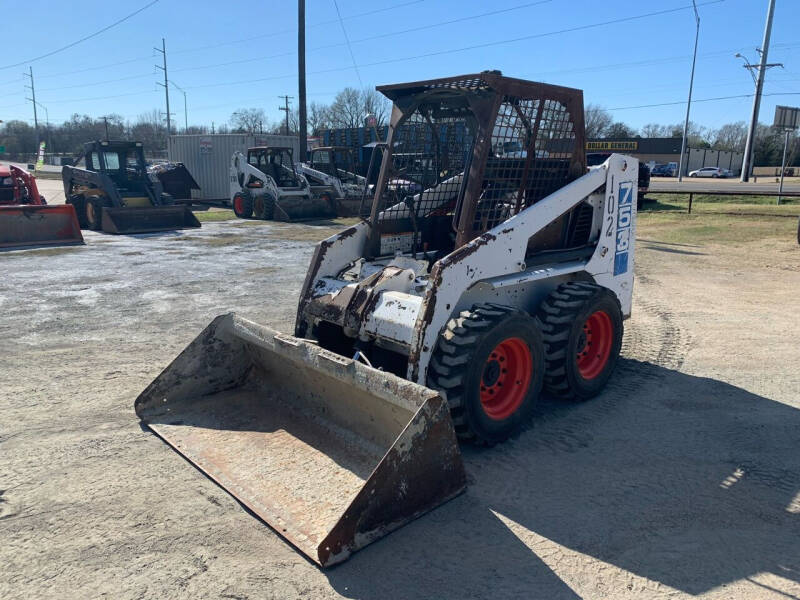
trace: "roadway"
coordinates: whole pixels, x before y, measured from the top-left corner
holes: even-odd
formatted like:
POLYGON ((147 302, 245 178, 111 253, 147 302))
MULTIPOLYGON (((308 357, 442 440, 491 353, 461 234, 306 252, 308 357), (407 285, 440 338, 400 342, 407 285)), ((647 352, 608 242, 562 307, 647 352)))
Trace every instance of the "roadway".
MULTIPOLYGON (((688 193, 709 194, 719 193, 726 194, 777 194, 778 184, 775 177, 760 177, 756 182, 752 181, 745 183, 740 182, 738 178, 715 179, 711 178, 685 178, 681 183, 675 178, 652 177, 650 185, 650 192, 688 193)), ((785 178, 783 192, 795 195, 800 195, 800 177, 785 178)))

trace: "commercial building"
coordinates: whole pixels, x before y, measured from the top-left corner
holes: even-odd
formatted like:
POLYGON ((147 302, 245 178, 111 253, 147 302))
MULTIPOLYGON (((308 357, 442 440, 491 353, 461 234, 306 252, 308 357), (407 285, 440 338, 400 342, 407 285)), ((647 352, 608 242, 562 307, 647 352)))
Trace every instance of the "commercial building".
MULTIPOLYGON (((590 139, 586 144, 586 152, 618 152, 631 155, 648 164, 666 164, 672 162, 680 164, 682 138, 620 138, 618 139, 590 139)), ((731 170, 735 174, 740 173, 743 160, 743 153, 707 148, 687 148, 687 157, 684 174, 702 167, 715 166, 731 170)))

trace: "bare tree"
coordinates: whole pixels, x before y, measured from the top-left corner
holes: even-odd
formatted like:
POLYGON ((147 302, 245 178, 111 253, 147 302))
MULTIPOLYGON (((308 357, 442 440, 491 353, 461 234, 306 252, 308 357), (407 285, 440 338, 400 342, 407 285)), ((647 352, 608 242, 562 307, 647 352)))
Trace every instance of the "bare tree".
POLYGON ((361 92, 361 98, 363 109, 362 122, 364 117, 370 114, 376 116, 377 127, 382 127, 387 124, 391 108, 391 104, 387 98, 374 89, 366 88, 361 92))
POLYGON ((743 121, 726 124, 711 133, 709 137, 713 140, 713 146, 718 149, 730 151, 743 151, 744 149, 747 132, 747 124, 743 121))
POLYGON ((605 136, 609 138, 627 138, 634 137, 637 131, 624 123, 620 122, 614 122, 609 125, 605 132, 605 136))
POLYGON ((364 112, 361 94, 356 88, 347 87, 337 94, 333 102, 330 107, 330 119, 332 127, 341 128, 355 128, 363 125, 364 112))
POLYGON ((671 126, 663 125, 655 123, 650 123, 642 126, 641 133, 642 137, 651 138, 658 138, 671 137, 672 130, 671 126))
POLYGON ((595 104, 588 104, 585 109, 585 134, 587 139, 599 138, 604 136, 614 120, 609 111, 595 104))
POLYGON ((232 113, 230 118, 230 122, 234 132, 251 133, 258 133, 266 129, 268 131, 270 127, 269 122, 263 109, 257 108, 241 108, 232 113))
POLYGON ((318 131, 330 127, 330 107, 324 104, 316 102, 311 102, 308 108, 307 117, 307 122, 308 128, 312 135, 317 135, 318 131))

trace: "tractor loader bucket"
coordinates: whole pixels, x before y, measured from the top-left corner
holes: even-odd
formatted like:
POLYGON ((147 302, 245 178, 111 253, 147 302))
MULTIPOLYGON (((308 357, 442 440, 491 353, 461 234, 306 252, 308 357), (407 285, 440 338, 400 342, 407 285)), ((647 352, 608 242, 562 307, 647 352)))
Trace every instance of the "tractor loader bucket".
POLYGON ((120 234, 144 233, 189 228, 200 228, 201 224, 189 208, 182 205, 169 205, 171 206, 143 207, 104 207, 101 224, 103 231, 107 233, 120 234))
POLYGON ((217 317, 142 393, 135 402, 136 414, 159 436, 307 556, 323 567, 342 562, 353 552, 461 493, 465 488, 465 473, 447 404, 437 392, 325 350, 307 342, 230 314, 217 317))
POLYGON ((76 245, 84 242, 73 205, 13 205, 11 206, 0 206, 0 248, 4 249, 31 246, 76 245))

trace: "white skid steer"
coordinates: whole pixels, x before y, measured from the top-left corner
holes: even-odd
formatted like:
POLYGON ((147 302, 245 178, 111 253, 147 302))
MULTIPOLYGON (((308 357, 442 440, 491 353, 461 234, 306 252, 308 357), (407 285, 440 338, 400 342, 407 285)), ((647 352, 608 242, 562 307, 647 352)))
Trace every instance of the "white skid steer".
POLYGON ((622 344, 623 322, 631 313, 638 160, 617 154, 587 170, 584 149, 583 96, 578 90, 508 78, 495 71, 377 88, 394 102, 390 131, 369 218, 318 244, 302 289, 293 337, 229 314, 218 318, 137 398, 135 411, 149 427, 318 564, 328 566, 460 493, 467 483, 457 440, 491 446, 517 432, 529 418, 542 391, 580 401, 599 394, 612 373, 622 344), (494 151, 507 144, 521 148, 512 154, 494 151))
POLYGON ((237 151, 232 155, 229 170, 230 203, 237 217, 268 220, 289 221, 335 216, 335 208, 330 201, 313 195, 309 182, 293 161, 292 148, 259 146, 247 149, 247 155, 237 151))

